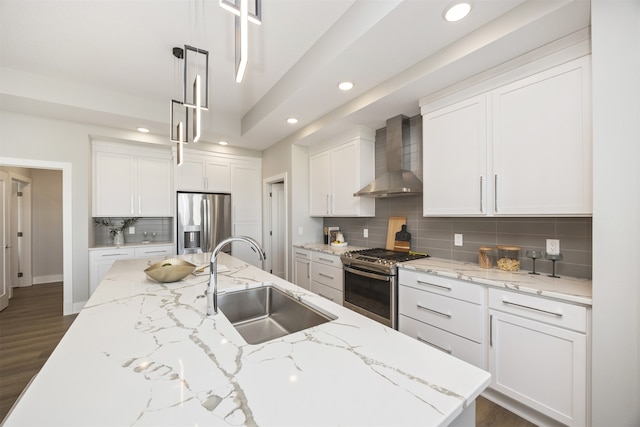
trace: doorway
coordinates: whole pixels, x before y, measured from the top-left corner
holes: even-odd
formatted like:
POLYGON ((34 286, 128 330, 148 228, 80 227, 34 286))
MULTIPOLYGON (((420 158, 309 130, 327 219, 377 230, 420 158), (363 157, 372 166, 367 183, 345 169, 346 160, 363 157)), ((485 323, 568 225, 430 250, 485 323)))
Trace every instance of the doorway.
MULTIPOLYGON (((72 241, 72 163, 44 161, 30 159, 2 158, 0 161, 1 166, 31 169, 54 170, 62 172, 62 264, 63 274, 62 272, 63 289, 63 315, 67 315, 79 311, 82 307, 75 307, 73 300, 73 261, 72 252, 73 248, 72 241)), ((7 251, 3 250, 1 263, 8 259, 7 251)))
POLYGON ((264 235, 265 249, 267 252, 267 268, 272 274, 288 281, 288 248, 287 243, 288 239, 287 214, 287 190, 286 173, 265 179, 264 184, 265 190, 264 235))

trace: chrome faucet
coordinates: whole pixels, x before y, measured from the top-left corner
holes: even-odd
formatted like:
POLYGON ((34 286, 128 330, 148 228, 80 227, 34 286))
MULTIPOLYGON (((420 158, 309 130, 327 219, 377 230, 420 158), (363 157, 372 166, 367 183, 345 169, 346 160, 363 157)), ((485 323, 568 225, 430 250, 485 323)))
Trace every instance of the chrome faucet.
POLYGON ((217 256, 224 246, 234 241, 241 241, 249 244, 253 251, 257 253, 260 260, 263 261, 267 258, 264 250, 258 242, 252 238, 245 236, 233 236, 221 241, 214 249, 210 261, 210 278, 207 291, 206 290, 207 302, 207 315, 211 316, 217 314, 218 310, 217 303, 217 256))

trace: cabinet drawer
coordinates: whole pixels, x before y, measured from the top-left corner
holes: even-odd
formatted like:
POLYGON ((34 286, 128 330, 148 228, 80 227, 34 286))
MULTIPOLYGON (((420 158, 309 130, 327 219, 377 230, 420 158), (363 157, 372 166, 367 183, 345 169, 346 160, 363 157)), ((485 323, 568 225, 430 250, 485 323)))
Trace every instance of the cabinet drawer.
POLYGON ((130 259, 135 257, 135 252, 134 248, 111 248, 113 249, 95 250, 90 251, 90 261, 100 261, 124 259, 130 259))
POLYGON ((586 307, 525 294, 496 289, 489 289, 489 308, 518 315, 519 316, 570 329, 580 332, 586 332, 587 324, 587 320, 586 307))
POLYGON ((141 247, 135 248, 135 258, 144 258, 157 256, 170 255, 174 255, 174 246, 170 245, 160 246, 141 247))
POLYGON ((343 305, 343 292, 342 292, 331 287, 325 285, 316 281, 312 281, 311 286, 311 291, 319 295, 320 296, 340 305, 343 305))
POLYGON ((306 250, 302 250, 300 249, 294 248, 294 256, 299 259, 311 260, 310 252, 306 250))
POLYGON ((342 268, 342 263, 339 257, 337 256, 319 252, 313 252, 311 256, 312 256, 312 261, 318 263, 342 268))
POLYGON ((481 286, 435 275, 407 270, 399 268, 399 284, 413 287, 417 289, 423 290, 453 298, 471 302, 477 304, 482 304, 484 288, 481 286))
POLYGON ((399 313, 477 342, 481 342, 482 330, 482 306, 416 289, 408 286, 399 286, 399 313))
POLYGON ((331 287, 341 292, 343 291, 343 269, 341 268, 332 267, 327 265, 315 263, 312 268, 312 279, 315 281, 331 287))
POLYGON ((399 319, 399 331, 444 352, 476 366, 482 369, 482 345, 473 341, 458 336, 405 316, 400 314, 399 319))

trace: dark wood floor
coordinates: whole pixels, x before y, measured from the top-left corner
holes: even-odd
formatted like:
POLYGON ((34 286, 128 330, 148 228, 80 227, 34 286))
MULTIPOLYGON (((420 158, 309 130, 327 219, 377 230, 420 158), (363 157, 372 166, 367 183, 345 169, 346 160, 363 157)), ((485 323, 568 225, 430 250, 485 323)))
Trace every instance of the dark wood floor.
POLYGON ((62 316, 63 296, 63 288, 62 283, 49 283, 14 289, 14 295, 6 309, 0 312, 0 420, 4 419, 9 410, 24 388, 35 374, 39 371, 75 318, 75 315, 67 316, 62 316))
MULTIPOLYGON (((0 313, 0 420, 4 419, 13 404, 29 381, 41 368, 75 318, 75 315, 62 316, 63 288, 62 283, 52 283, 14 289, 14 296, 10 301, 9 307, 0 313)), ((476 404, 476 427, 530 427, 534 425, 480 396, 476 404)))

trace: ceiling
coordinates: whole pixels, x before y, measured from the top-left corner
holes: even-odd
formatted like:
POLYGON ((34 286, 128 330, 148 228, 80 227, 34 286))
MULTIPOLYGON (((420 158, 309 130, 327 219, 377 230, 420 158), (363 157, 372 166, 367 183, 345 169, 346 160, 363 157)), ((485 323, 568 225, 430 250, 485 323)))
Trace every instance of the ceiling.
POLYGON ((170 99, 181 99, 182 61, 173 57, 171 48, 187 44, 210 51, 210 107, 203 115, 204 142, 228 141, 233 146, 261 151, 282 139, 309 145, 360 125, 372 129, 384 127, 386 119, 399 114, 414 115, 419 113, 418 99, 590 25, 590 2, 586 0, 473 0, 473 9, 466 19, 452 24, 441 17, 450 0, 262 0, 262 25, 249 24, 249 54, 246 75, 241 83, 235 83, 235 27, 233 15, 219 6, 218 0, 0 0, 0 105, 2 109, 128 129, 144 126, 168 139, 170 99), (345 79, 354 82, 355 88, 348 92, 337 90, 337 84, 345 79), (298 117, 297 125, 286 124, 286 117, 298 117))

